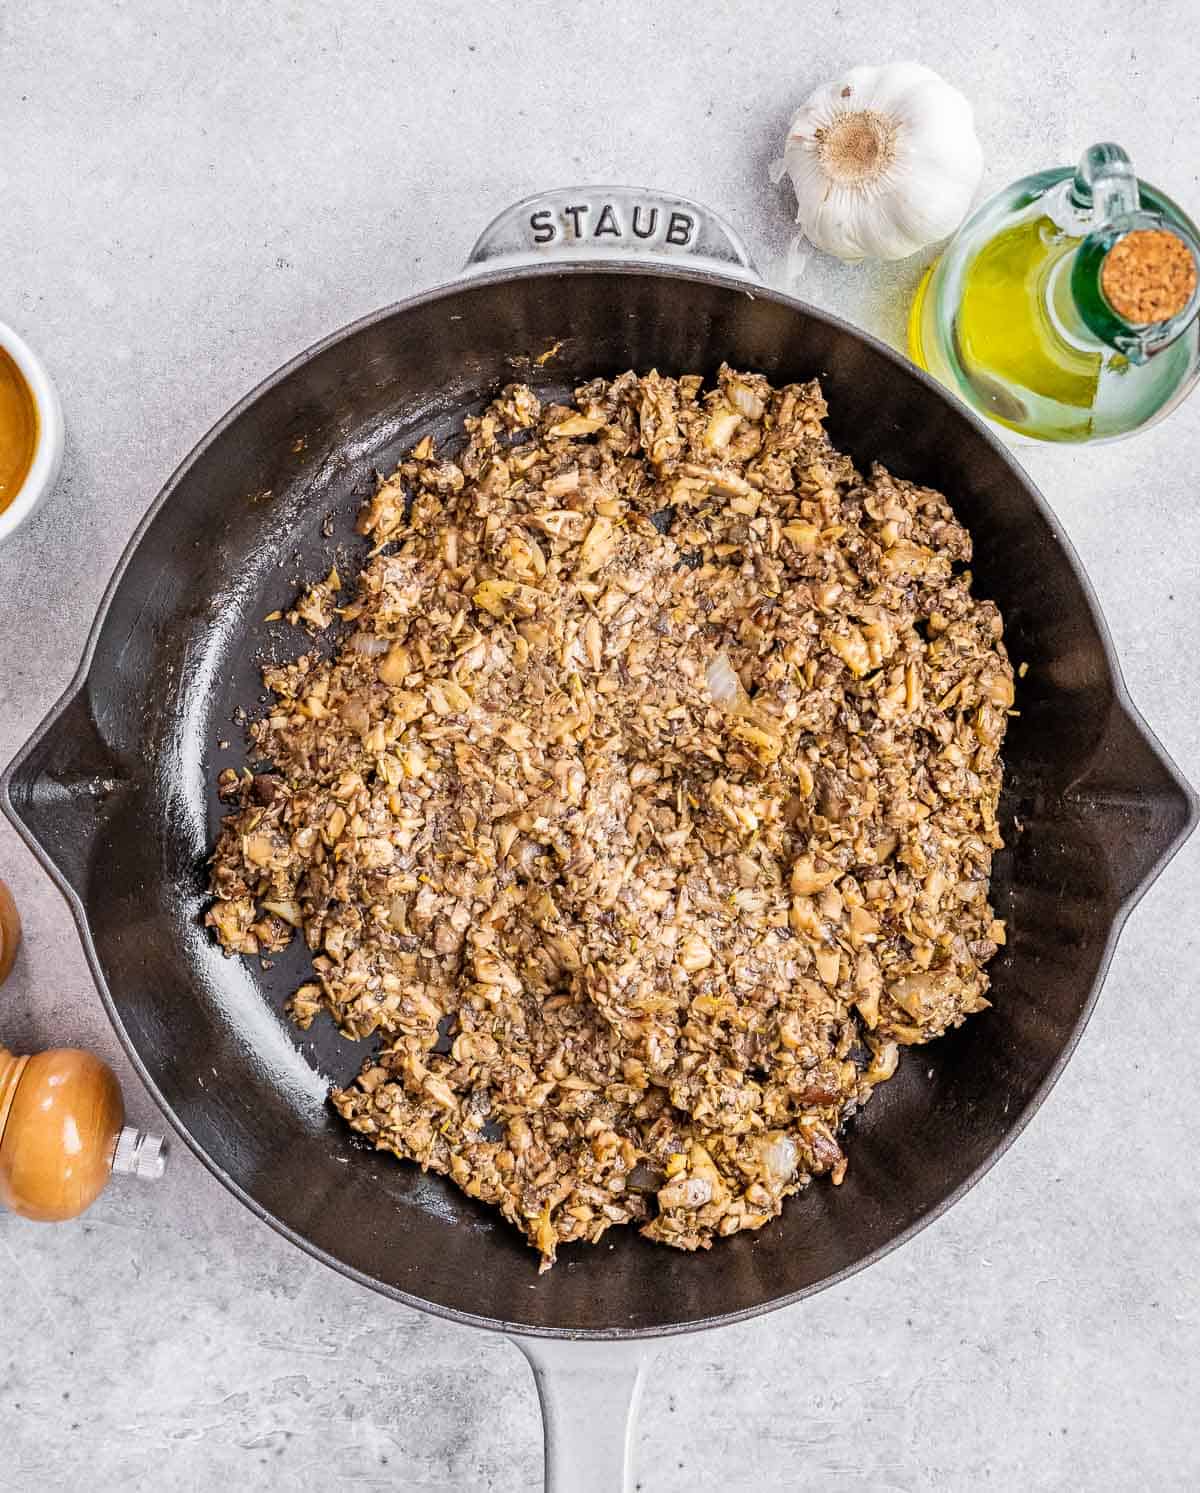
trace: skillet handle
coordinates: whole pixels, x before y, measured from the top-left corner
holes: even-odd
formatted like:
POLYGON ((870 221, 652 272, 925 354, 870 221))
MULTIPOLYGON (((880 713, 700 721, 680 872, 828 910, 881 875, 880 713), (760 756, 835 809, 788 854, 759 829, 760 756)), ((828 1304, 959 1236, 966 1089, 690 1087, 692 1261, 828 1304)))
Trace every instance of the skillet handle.
POLYGON ((637 1413, 645 1371, 654 1349, 642 1342, 603 1342, 522 1337, 512 1338, 532 1367, 543 1416, 545 1459, 545 1493, 634 1493, 633 1455, 637 1413))
POLYGON ((529 263, 609 260, 687 264, 760 282, 760 275, 738 233, 718 215, 691 200, 651 189, 604 185, 553 189, 530 196, 502 211, 484 230, 468 256, 467 269, 506 267, 529 263))

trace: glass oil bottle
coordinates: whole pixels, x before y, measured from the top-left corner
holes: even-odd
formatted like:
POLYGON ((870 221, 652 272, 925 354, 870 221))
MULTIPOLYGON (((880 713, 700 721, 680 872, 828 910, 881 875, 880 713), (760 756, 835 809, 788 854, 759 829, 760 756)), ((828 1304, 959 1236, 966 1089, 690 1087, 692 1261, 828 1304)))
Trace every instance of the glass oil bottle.
POLYGON ((1124 150, 1109 143, 1089 148, 1077 169, 1055 168, 1022 179, 989 200, 965 223, 923 280, 911 310, 908 339, 912 358, 980 412, 1025 438, 1068 443, 1112 439, 1133 433, 1178 405, 1200 376, 1200 231, 1171 199, 1137 178, 1124 150))

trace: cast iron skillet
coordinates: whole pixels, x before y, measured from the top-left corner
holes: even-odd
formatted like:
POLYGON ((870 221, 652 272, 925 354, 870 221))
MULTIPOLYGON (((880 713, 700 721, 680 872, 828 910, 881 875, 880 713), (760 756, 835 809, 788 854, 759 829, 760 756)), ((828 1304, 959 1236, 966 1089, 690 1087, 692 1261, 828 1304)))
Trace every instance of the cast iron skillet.
POLYGON ((965 409, 891 351, 829 315, 748 282, 738 241, 711 214, 650 193, 637 200, 660 208, 651 257, 604 256, 613 236, 586 240, 610 199, 627 248, 633 195, 595 190, 538 198, 501 217, 477 247, 477 260, 508 256, 555 228, 547 263, 489 270, 369 316, 288 363, 221 421, 175 472, 133 538, 104 599, 78 676, 3 777, 2 806, 68 898, 105 1005, 140 1075, 195 1154, 254 1212, 325 1263, 397 1300, 465 1323, 548 1337, 645 1337, 735 1321, 804 1297, 877 1259, 957 1199, 1018 1134, 1060 1071, 1085 1025, 1123 918, 1196 821, 1196 800, 1129 702, 1088 582, 1053 516, 1007 452, 965 409), (297 947, 270 969, 223 957, 203 930, 205 863, 221 810, 211 788, 220 767, 244 761, 235 707, 261 701, 260 662, 300 647, 288 628, 262 620, 328 567, 333 549, 351 566, 364 554, 351 522, 374 477, 427 429, 447 437, 502 384, 519 376, 549 395, 622 369, 714 372, 722 360, 784 382, 821 376, 833 442, 853 456, 946 491, 974 535, 976 589, 1002 607, 1011 657, 1028 665, 1009 734, 1003 825, 1008 846, 995 863, 994 899, 1011 935, 993 970, 994 1009, 910 1059, 852 1123, 845 1185, 814 1184, 773 1225, 694 1256, 650 1246, 629 1230, 613 1231, 611 1248, 570 1248, 546 1277, 515 1230, 438 1178, 363 1148, 324 1102, 331 1080, 348 1080, 365 1054, 321 1023, 303 1037, 280 1014, 283 1001, 307 971, 297 947))

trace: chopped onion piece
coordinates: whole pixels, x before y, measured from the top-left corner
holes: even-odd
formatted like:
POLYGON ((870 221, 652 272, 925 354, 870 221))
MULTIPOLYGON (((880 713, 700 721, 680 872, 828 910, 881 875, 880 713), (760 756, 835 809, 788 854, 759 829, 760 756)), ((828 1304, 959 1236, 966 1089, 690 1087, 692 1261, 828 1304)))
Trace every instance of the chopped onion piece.
POLYGON ((726 654, 722 651, 709 664, 706 671, 707 684, 714 701, 722 705, 732 704, 742 692, 741 683, 726 654))
POLYGON ((728 383, 725 389, 726 396, 735 409, 743 416, 753 421, 759 420, 764 413, 765 403, 761 395, 746 384, 733 380, 728 383))
POLYGON ((391 640, 366 633, 357 633, 350 641, 350 645, 356 653, 369 657, 381 656, 386 653, 391 645, 391 640))
POLYGON ((771 1180, 778 1185, 790 1182, 796 1173, 798 1162, 798 1149, 795 1142, 790 1136, 781 1135, 765 1144, 762 1151, 763 1165, 771 1180))

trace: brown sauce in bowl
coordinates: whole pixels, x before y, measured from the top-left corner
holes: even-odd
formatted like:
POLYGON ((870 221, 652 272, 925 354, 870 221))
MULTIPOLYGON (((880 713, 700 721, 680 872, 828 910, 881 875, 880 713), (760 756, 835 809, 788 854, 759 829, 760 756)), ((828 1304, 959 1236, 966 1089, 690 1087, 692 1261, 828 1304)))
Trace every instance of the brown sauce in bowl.
POLYGON ((0 512, 7 508, 20 491, 34 458, 38 439, 38 412, 32 393, 20 370, 7 352, 0 348, 0 512))

